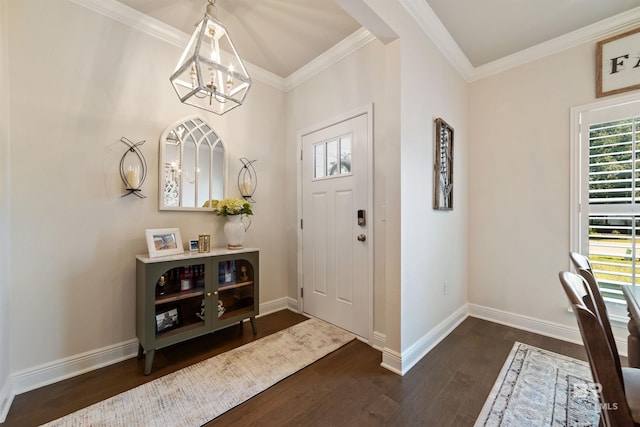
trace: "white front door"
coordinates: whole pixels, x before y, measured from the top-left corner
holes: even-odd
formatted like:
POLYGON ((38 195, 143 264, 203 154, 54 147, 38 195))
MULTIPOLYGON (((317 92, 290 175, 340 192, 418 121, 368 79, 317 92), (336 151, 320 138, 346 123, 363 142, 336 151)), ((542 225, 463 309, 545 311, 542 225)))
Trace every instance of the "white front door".
POLYGON ((371 225, 369 207, 369 156, 368 113, 357 116, 303 135, 302 140, 302 281, 303 311, 368 339, 372 306, 369 250, 371 225))

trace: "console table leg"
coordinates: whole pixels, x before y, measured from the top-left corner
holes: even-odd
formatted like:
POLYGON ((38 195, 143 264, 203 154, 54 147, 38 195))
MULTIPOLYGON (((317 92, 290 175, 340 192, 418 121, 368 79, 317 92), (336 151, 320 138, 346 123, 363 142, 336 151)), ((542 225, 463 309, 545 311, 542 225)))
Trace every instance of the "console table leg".
POLYGON ((151 373, 152 367, 155 351, 154 349, 150 350, 147 350, 145 358, 145 375, 149 375, 151 373))
POLYGON ((255 322, 255 318, 253 315, 251 318, 250 316, 250 321, 252 328, 254 336, 255 335, 257 334, 257 330, 255 322))

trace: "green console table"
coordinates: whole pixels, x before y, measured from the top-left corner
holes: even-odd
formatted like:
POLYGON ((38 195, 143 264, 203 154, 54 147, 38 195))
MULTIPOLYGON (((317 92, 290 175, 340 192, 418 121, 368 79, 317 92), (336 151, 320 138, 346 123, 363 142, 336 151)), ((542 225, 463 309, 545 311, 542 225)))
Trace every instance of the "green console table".
POLYGON ((206 334, 249 319, 254 333, 256 333, 255 316, 259 314, 259 250, 254 248, 231 250, 224 248, 213 248, 209 253, 190 253, 156 258, 140 255, 136 257, 136 332, 139 342, 138 359, 145 357, 145 376, 151 373, 155 350, 206 334))

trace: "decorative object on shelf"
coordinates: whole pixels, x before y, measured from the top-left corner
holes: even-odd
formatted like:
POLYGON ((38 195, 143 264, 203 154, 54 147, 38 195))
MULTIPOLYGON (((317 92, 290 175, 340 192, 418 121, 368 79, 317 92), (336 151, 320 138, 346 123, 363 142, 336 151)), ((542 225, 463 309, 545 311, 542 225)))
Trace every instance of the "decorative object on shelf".
POLYGON ((205 321, 205 300, 203 297, 200 307, 200 311, 195 313, 197 317, 203 321, 205 321))
POLYGON ((454 130, 441 118, 435 119, 435 145, 434 168, 434 195, 433 208, 437 210, 453 210, 453 169, 454 137, 454 130))
POLYGON ((223 315, 225 311, 225 307, 223 305, 223 301, 219 300, 218 303, 218 312, 217 317, 219 318, 223 315))
POLYGON ((596 45, 596 98, 620 93, 633 90, 640 89, 640 72, 638 72, 638 47, 640 44, 640 28, 636 28, 629 31, 608 38, 598 42, 596 45))
POLYGON ((234 284, 236 283, 236 267, 235 260, 226 260, 218 263, 218 282, 219 286, 224 286, 234 284))
POLYGON ((159 279, 156 286, 157 291, 157 295, 164 295, 164 288, 166 283, 164 274, 163 276, 162 274, 159 279))
POLYGON ((242 104, 251 84, 251 80, 244 65, 233 44, 225 27, 215 19, 215 0, 209 0, 204 17, 197 25, 170 79, 173 86, 181 102, 221 115, 242 104))
POLYGON ((145 232, 148 250, 150 258, 180 254, 184 253, 183 245, 179 229, 177 228, 167 228, 163 229, 146 229, 145 232))
POLYGON ((223 226, 229 249, 239 249, 243 248, 245 235, 251 224, 249 216, 253 214, 252 209, 252 205, 246 200, 235 198, 227 198, 219 201, 213 200, 206 201, 204 206, 213 208, 214 212, 219 216, 223 216, 227 217, 227 223, 223 226), (250 221, 245 225, 242 220, 244 216, 250 221))
POLYGON ((180 327, 182 323, 180 309, 180 305, 170 305, 156 312, 156 333, 160 334, 171 330, 180 327))
POLYGON ((241 282, 245 282, 249 280, 249 277, 247 273, 247 267, 246 265, 242 265, 240 269, 240 274, 239 279, 241 282))
POLYGON ((200 234, 199 237, 198 242, 197 249, 199 253, 206 253, 210 252, 210 235, 208 234, 200 234))
POLYGON ((120 175, 127 191, 122 197, 133 194, 141 198, 146 198, 146 196, 142 195, 140 188, 146 178, 147 172, 147 166, 146 161, 139 147, 146 142, 144 140, 134 143, 125 137, 124 136, 119 140, 124 143, 129 147, 120 160, 120 175), (129 153, 133 153, 137 156, 132 159, 126 157, 129 153))
POLYGON ((255 193, 257 186, 257 174, 253 164, 258 160, 249 160, 243 157, 239 159, 243 165, 238 175, 238 186, 241 196, 246 200, 254 204, 253 195, 255 193))
POLYGON ((192 239, 190 240, 189 241, 189 248, 190 252, 198 252, 199 250, 199 239, 192 239))

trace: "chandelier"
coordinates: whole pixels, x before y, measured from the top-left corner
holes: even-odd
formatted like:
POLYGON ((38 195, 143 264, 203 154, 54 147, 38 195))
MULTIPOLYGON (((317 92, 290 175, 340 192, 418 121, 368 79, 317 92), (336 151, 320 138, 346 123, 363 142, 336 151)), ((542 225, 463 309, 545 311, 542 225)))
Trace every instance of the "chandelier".
POLYGON ((197 25, 170 79, 173 86, 181 102, 221 115, 242 104, 251 84, 251 80, 224 26, 214 18, 215 0, 208 0, 206 12, 203 18, 197 25))

